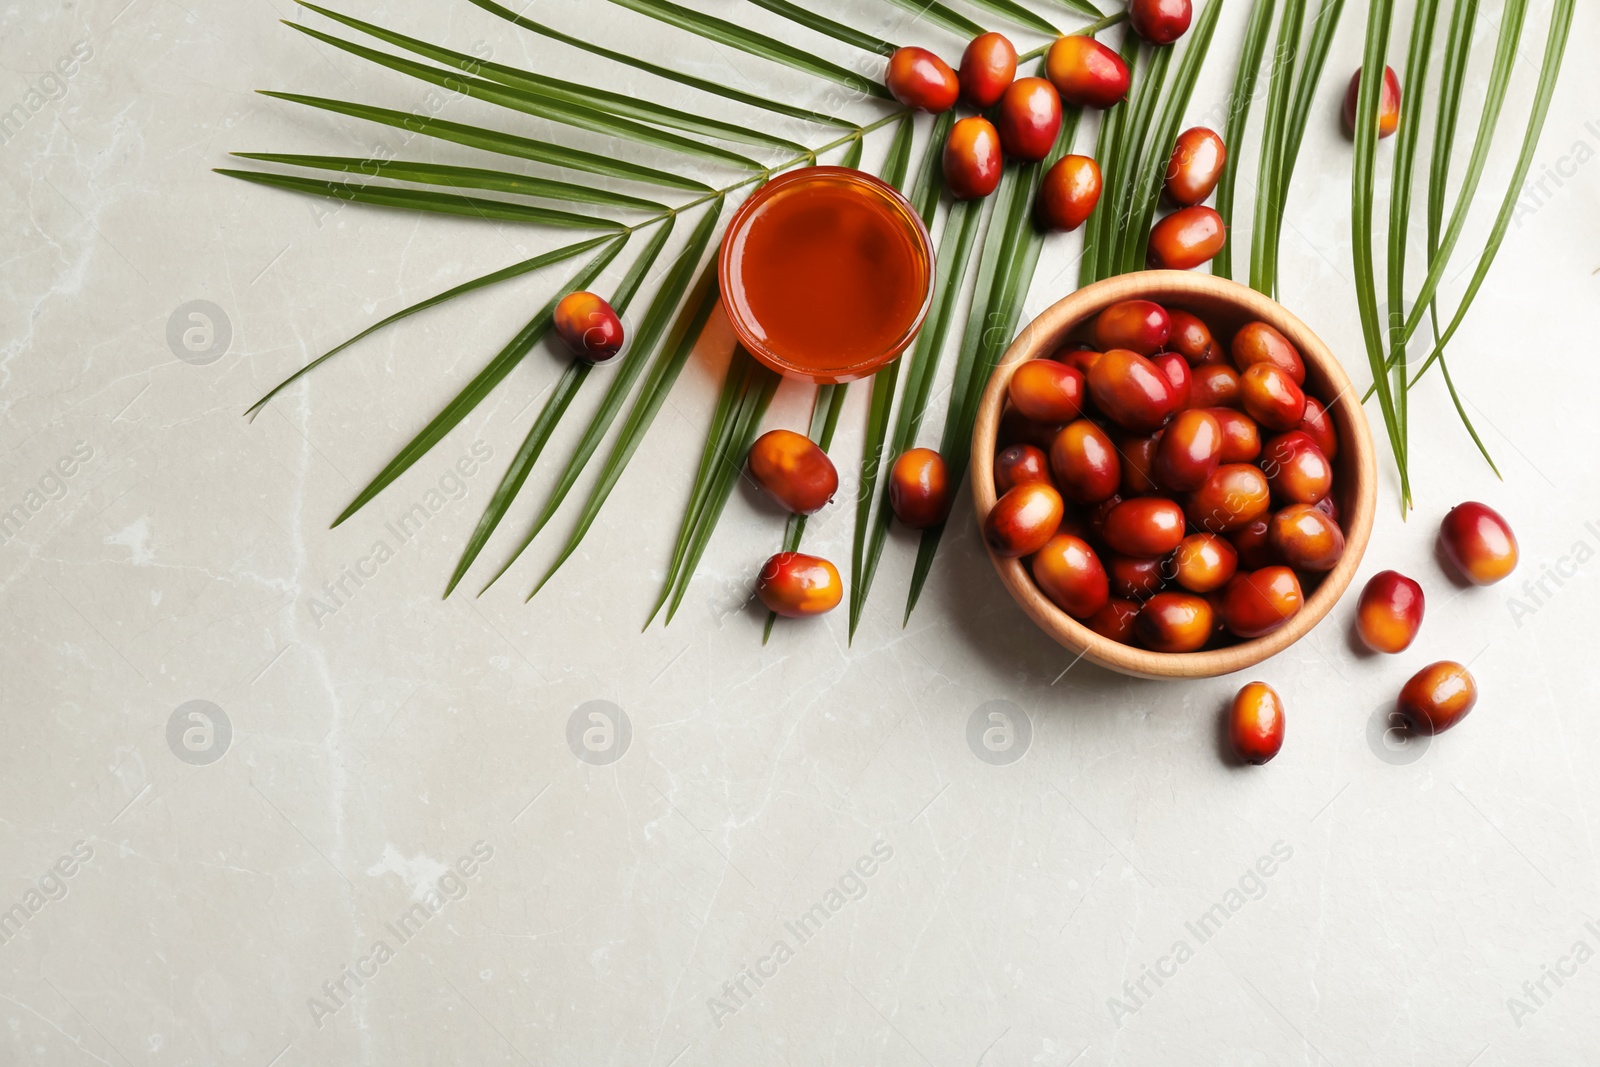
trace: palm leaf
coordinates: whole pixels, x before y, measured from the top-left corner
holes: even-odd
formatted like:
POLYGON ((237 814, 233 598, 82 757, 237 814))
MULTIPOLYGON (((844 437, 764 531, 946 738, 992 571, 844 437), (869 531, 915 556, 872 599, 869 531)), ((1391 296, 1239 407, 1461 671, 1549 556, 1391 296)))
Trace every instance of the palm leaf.
POLYGON ((864 95, 888 99, 890 94, 884 85, 849 69, 812 55, 805 50, 731 22, 681 6, 668 0, 610 0, 615 4, 689 31, 708 39, 837 83, 864 95))
POLYGON ((698 156, 750 170, 762 170, 762 164, 752 158, 582 104, 574 103, 543 91, 532 91, 447 71, 372 49, 296 23, 284 22, 300 32, 371 62, 428 83, 512 110, 608 136, 625 139, 684 154, 698 156))
POLYGON ((863 50, 886 56, 891 54, 897 49, 895 45, 786 0, 749 0, 754 4, 799 24, 863 50))
POLYGON ((591 204, 624 209, 666 213, 669 209, 662 203, 590 186, 504 171, 402 160, 298 154, 231 152, 238 158, 289 166, 338 171, 371 177, 459 188, 471 188, 539 198, 591 204))
POLYGON ((1296 79, 1293 98, 1284 132, 1282 155, 1278 164, 1280 191, 1275 200, 1275 212, 1272 222, 1275 229, 1274 244, 1275 252, 1279 244, 1288 189, 1297 163, 1301 145, 1310 120, 1316 90, 1321 81, 1332 41, 1342 16, 1345 0, 1324 0, 1314 21, 1310 40, 1305 49, 1296 79))
POLYGON ((855 128, 856 124, 837 116, 798 107, 739 90, 718 82, 677 71, 624 53, 602 47, 559 31, 514 12, 493 0, 466 0, 471 3, 519 27, 590 53, 703 92, 786 116, 822 125, 855 128))
POLYGON ((969 0, 974 6, 984 9, 1005 19, 1016 25, 1046 34, 1053 38, 1061 36, 1062 31, 1040 16, 1013 0, 969 0))
POLYGON ((962 38, 972 38, 986 32, 984 27, 951 8, 938 0, 891 0, 897 5, 910 11, 920 20, 924 20, 947 30, 962 38))
POLYGON ((566 246, 519 262, 469 281, 411 305, 366 328, 328 351, 286 378, 254 403, 246 412, 247 416, 255 414, 280 392, 303 376, 340 352, 378 330, 417 313, 478 289, 530 273, 616 240, 613 235, 605 235, 566 246))
POLYGON ((1230 236, 1211 263, 1212 274, 1225 278, 1232 279, 1232 253, 1233 213, 1243 142, 1275 6, 1275 0, 1255 0, 1247 22, 1233 88, 1228 99, 1228 113, 1224 135, 1227 157, 1216 191, 1216 207, 1230 236))
POLYGON ((567 228, 621 230, 625 228, 622 223, 594 216, 481 197, 344 182, 215 167, 216 173, 250 182, 357 203, 491 220, 517 222, 567 228))
POLYGON ((502 155, 619 178, 705 193, 713 192, 710 187, 699 181, 654 168, 526 137, 380 107, 299 94, 261 90, 262 95, 371 121, 502 155))
POLYGON ((567 293, 586 288, 620 251, 627 238, 621 236, 604 248, 558 292, 449 404, 427 424, 356 497, 331 525, 337 527, 382 491, 453 429, 500 383, 544 335, 550 327, 555 306, 567 293))
POLYGON ((1259 159, 1259 168, 1252 234, 1250 286, 1265 295, 1274 298, 1277 275, 1272 219, 1276 216, 1280 164, 1283 158, 1285 134, 1292 94, 1295 58, 1298 54, 1305 0, 1285 0, 1280 20, 1269 81, 1269 87, 1259 159))

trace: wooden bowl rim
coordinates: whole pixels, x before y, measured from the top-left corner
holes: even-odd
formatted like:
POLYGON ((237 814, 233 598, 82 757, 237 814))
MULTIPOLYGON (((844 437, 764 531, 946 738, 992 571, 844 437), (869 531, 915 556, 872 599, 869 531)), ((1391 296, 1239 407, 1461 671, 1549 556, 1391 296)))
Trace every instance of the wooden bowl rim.
POLYGON ((1156 653, 1104 637, 1062 611, 1039 590, 1020 560, 989 554, 1006 589, 1035 623, 1059 643, 1099 665, 1126 675, 1153 679, 1211 677, 1232 673, 1259 664, 1298 641, 1321 621, 1350 585, 1369 541, 1376 507, 1376 466, 1371 432, 1351 382, 1334 354, 1304 322, 1275 301, 1240 283, 1210 275, 1179 271, 1143 271, 1102 280, 1070 294, 1043 311, 1018 334, 991 375, 980 403, 972 440, 971 484, 979 526, 995 502, 992 459, 1009 382, 1017 367, 1028 360, 1048 356, 1069 339, 1073 330, 1108 305, 1127 299, 1149 299, 1158 303, 1198 301, 1227 304, 1245 320, 1264 320, 1284 334, 1302 354, 1310 378, 1320 377, 1333 397, 1325 402, 1341 438, 1338 466, 1355 475, 1345 497, 1355 503, 1342 517, 1347 544, 1343 555, 1291 621, 1268 635, 1223 648, 1190 653, 1156 653))

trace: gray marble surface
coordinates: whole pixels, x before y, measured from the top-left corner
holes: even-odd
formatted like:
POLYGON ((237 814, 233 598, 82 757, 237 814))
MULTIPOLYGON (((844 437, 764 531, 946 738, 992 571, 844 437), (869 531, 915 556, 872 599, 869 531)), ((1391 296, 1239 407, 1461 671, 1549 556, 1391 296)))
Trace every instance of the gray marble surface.
MULTIPOLYGON (((1386 455, 1377 528, 1360 577, 1393 566, 1421 580, 1431 607, 1415 648, 1379 661, 1351 650, 1348 605, 1259 671, 1288 702, 1288 744, 1267 768, 1238 768, 1219 756, 1218 712, 1244 677, 1183 684, 1132 681, 1080 665, 1034 630, 1001 590, 963 502, 918 611, 900 626, 915 542, 896 532, 853 645, 842 612, 761 638, 749 581, 780 536, 781 518, 747 490, 738 492, 676 620, 640 631, 666 565, 728 345, 719 319, 578 555, 532 604, 522 600, 570 527, 570 509, 487 596, 438 597, 463 543, 563 362, 538 348, 464 424, 362 513, 330 532, 338 511, 559 284, 551 273, 476 295, 369 338, 248 421, 240 413, 280 377, 387 312, 558 243, 550 231, 315 201, 213 175, 235 150, 487 159, 253 94, 283 88, 538 132, 543 125, 379 71, 277 24, 280 17, 335 28, 284 0, 11 3, 0 6, 0 406, 0 510, 0 657, 6 738, 0 767, 0 1063, 46 1065, 559 1064, 1548 1064, 1585 1062, 1599 1039, 1600 940, 1593 603, 1600 518, 1593 311, 1600 254, 1600 77, 1589 54, 1600 23, 1584 3, 1533 177, 1490 281, 1452 352, 1457 382, 1506 479, 1477 457, 1437 379, 1413 397, 1416 513, 1402 522, 1386 455), (1502 509, 1522 537, 1521 571, 1495 589, 1458 588, 1434 560, 1433 533, 1448 507, 1470 497, 1502 509), (1410 672, 1446 656, 1470 662, 1484 694, 1470 720, 1428 745, 1385 743, 1386 709, 1410 672), (1016 724, 1012 763, 980 760, 968 730, 998 707, 1016 724)), ((1358 63, 1365 5, 1348 5, 1289 207, 1282 295, 1366 381, 1351 279, 1348 154, 1335 119, 1346 73, 1358 63)), ((377 2, 355 12, 470 53, 607 84, 744 122, 754 114, 535 38, 467 4, 377 2)), ((742 87, 869 119, 876 106, 596 0, 532 4, 535 17, 742 87)), ((1479 247, 1513 159, 1550 4, 1535 0, 1512 99, 1463 248, 1479 247)), ((958 54, 959 41, 887 4, 832 9, 888 38, 958 54)), ((1189 120, 1218 114, 1247 6, 1229 3, 1189 120)), ((1071 290, 1078 239, 1048 242, 1027 314, 1071 290)), ((547 460, 486 554, 487 575, 509 551, 555 474, 547 460)), ((765 13, 713 0, 743 21, 850 64, 862 58, 765 13)), ((812 521, 806 544, 847 564, 853 516, 838 503, 812 521)), ((859 451, 867 390, 852 389, 834 452, 847 469, 859 451)), ((591 385, 550 445, 563 458, 601 393, 591 385)), ((803 428, 808 391, 785 387, 768 423, 803 428)), ((1478 51, 1486 59, 1502 5, 1487 2, 1478 51)), ((1488 79, 1481 62, 1468 80, 1473 113, 1488 79)), ((935 443, 950 361, 923 442, 935 443)))

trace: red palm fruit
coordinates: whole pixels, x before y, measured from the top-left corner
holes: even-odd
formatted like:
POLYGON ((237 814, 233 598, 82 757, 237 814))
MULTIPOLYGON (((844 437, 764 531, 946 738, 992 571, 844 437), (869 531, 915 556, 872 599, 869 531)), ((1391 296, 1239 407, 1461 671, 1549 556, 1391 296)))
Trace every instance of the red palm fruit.
POLYGON ((1453 661, 1440 661, 1423 668, 1403 686, 1397 702, 1397 709, 1411 730, 1420 734, 1431 735, 1443 732, 1456 724, 1470 712, 1476 704, 1478 692, 1475 680, 1465 666, 1453 661))
POLYGON ((837 568, 827 559, 796 552, 780 552, 767 560, 759 573, 756 587, 759 598, 769 610, 786 617, 799 618, 822 614, 836 607, 842 599, 843 588, 837 568))
POLYGON ((1128 7, 1129 23, 1140 37, 1157 46, 1170 45, 1180 38, 1189 28, 1192 16, 1191 0, 1130 0, 1128 7))
POLYGON ((960 88, 956 73, 938 55, 919 47, 901 47, 890 56, 886 76, 886 85, 896 100, 908 107, 935 113, 942 112, 955 105, 960 88))
POLYGON ((1466 502, 1452 509, 1446 516, 1441 526, 1440 540, 1444 552, 1463 577, 1476 585, 1488 585, 1499 581, 1511 573, 1518 561, 1519 553, 1516 539, 1508 523, 1499 513, 1481 503, 1466 502))
POLYGON ((1102 535, 1108 547, 1114 552, 1133 557, 1161 557, 1174 550, 1184 538, 1185 519, 1182 509, 1173 501, 1159 497, 1138 497, 1121 502, 1111 509, 1105 519, 1102 535))
POLYGON ((1160 434, 1149 436, 1120 436, 1113 439, 1121 464, 1121 479, 1119 485, 1119 494, 1124 497, 1134 497, 1154 494, 1160 491, 1152 475, 1152 469, 1157 451, 1160 434))
POLYGON ((1079 347, 1069 347, 1057 350, 1050 358, 1074 368, 1078 370, 1087 377, 1089 371, 1102 354, 1098 351, 1079 347))
POLYGON ((1174 391, 1174 410, 1181 410, 1189 406, 1192 389, 1192 378, 1189 365, 1181 355, 1175 352, 1163 352, 1151 357, 1151 362, 1157 366, 1168 380, 1174 391))
POLYGON ((926 448, 912 448, 901 454, 891 468, 889 490, 890 503, 895 516, 908 528, 920 529, 940 524, 948 515, 953 501, 946 462, 938 451, 926 448))
POLYGON ((1135 635, 1140 644, 1153 651, 1168 653, 1186 653, 1200 650, 1214 633, 1214 619, 1212 605, 1203 597, 1187 592, 1168 591, 1157 593, 1144 603, 1134 623, 1135 635))
POLYGON ((607 301, 592 292, 576 291, 563 296, 554 309, 552 321, 558 336, 575 355, 589 363, 601 363, 615 356, 625 342, 623 326, 615 311, 607 301))
POLYGON ((1333 475, 1331 465, 1307 434, 1296 430, 1273 437, 1265 445, 1260 462, 1274 497, 1282 503, 1314 504, 1328 495, 1332 487, 1333 475))
POLYGON ((748 454, 749 470, 754 481, 783 507, 796 514, 813 514, 831 501, 840 483, 836 468, 823 450, 806 436, 786 429, 775 429, 764 434, 753 443, 748 454))
POLYGON ((1237 409, 1241 407, 1241 381, 1238 373, 1225 364, 1205 364, 1191 369, 1191 385, 1190 406, 1197 408, 1214 408, 1223 407, 1237 409))
POLYGON ((1183 206, 1199 205, 1212 193, 1220 178, 1227 160, 1227 152, 1221 137, 1214 131, 1205 127, 1193 127, 1178 135, 1165 177, 1165 189, 1171 200, 1183 206))
POLYGON ((1167 347, 1181 354, 1192 367, 1220 362, 1223 355, 1208 326, 1199 317, 1180 309, 1168 309, 1170 328, 1167 347))
MULTIPOLYGON (((1386 138, 1395 133, 1399 124, 1401 112, 1401 88, 1399 80, 1392 67, 1386 66, 1382 82, 1377 119, 1379 139, 1386 138)), ((1351 78, 1343 106, 1343 124, 1347 135, 1354 136, 1361 74, 1359 67, 1351 78)))
POLYGON ((996 555, 1012 558, 1028 555, 1038 550, 1056 533, 1064 514, 1063 499, 1054 487, 1046 483, 1028 482, 1015 487, 999 498, 983 522, 985 541, 996 555))
POLYGON ((1015 81, 1006 90, 999 105, 998 126, 1002 148, 1006 156, 1028 162, 1040 161, 1048 155, 1055 142, 1062 120, 1062 112, 1060 98, 1051 84, 1043 78, 1027 77, 1015 81))
POLYGON ((1338 435, 1333 420, 1326 407, 1315 398, 1307 393, 1305 412, 1297 429, 1307 434, 1329 460, 1336 458, 1338 451, 1338 435))
POLYGON ((1285 562, 1278 554, 1271 541, 1271 519, 1257 519, 1225 535, 1230 544, 1235 548, 1238 556, 1238 569, 1246 571, 1256 570, 1269 566, 1280 565, 1285 562))
POLYGON ((1223 440, 1221 426, 1214 415, 1204 409, 1188 409, 1178 413, 1164 431, 1156 455, 1153 473, 1157 482, 1167 489, 1177 492, 1189 492, 1202 486, 1220 464, 1223 440))
POLYGON ((1087 627, 1097 634, 1122 643, 1131 643, 1134 637, 1134 623, 1139 611, 1138 602, 1120 597, 1111 597, 1100 609, 1083 621, 1087 627))
POLYGON ((1008 395, 1013 406, 1026 417, 1044 423, 1063 424, 1079 417, 1084 397, 1084 375, 1075 369, 1052 360, 1034 359, 1026 362, 1017 368, 1008 384, 1008 395))
POLYGON ((1199 266, 1212 259, 1223 246, 1226 239, 1226 228, 1220 214, 1211 208, 1203 206, 1183 207, 1163 218, 1152 227, 1149 242, 1149 261, 1151 266, 1160 269, 1188 270, 1199 266))
POLYGON ((1124 429, 1136 432, 1150 432, 1162 426, 1176 409, 1176 397, 1168 379, 1151 361, 1136 353, 1125 349, 1110 349, 1102 354, 1091 369, 1087 378, 1089 395, 1097 409, 1107 418, 1124 429))
POLYGON ((1040 224, 1047 228, 1064 232, 1074 230, 1084 222, 1096 208, 1102 191, 1102 173, 1097 163, 1089 156, 1068 154, 1059 159, 1046 171, 1038 193, 1035 214, 1040 224))
POLYGON ((1131 78, 1129 68, 1118 53, 1086 35, 1070 35, 1059 38, 1051 46, 1047 55, 1046 70, 1048 78, 1058 91, 1063 102, 1073 106, 1109 108, 1123 100, 1130 86, 1131 78))
POLYGON ((969 104, 978 109, 986 109, 997 103, 1013 81, 1017 66, 1017 53, 1010 40, 998 32, 986 32, 975 37, 968 43, 960 61, 958 75, 961 96, 969 104))
POLYGON ((1257 321, 1245 325, 1234 336, 1231 347, 1231 355, 1236 368, 1242 373, 1255 363, 1270 363, 1285 371, 1297 385, 1304 385, 1305 370, 1302 358, 1291 342, 1270 324, 1257 321))
POLYGON ((1374 652, 1393 654, 1402 652, 1412 644, 1422 622, 1425 606, 1425 598, 1419 583, 1393 570, 1386 570, 1373 575, 1363 590, 1357 608, 1357 632, 1364 644, 1374 652))
POLYGON ((1143 601, 1161 590, 1165 584, 1163 561, 1157 558, 1136 558, 1112 552, 1105 555, 1104 562, 1114 595, 1118 597, 1136 601, 1143 601))
POLYGON ((1180 543, 1174 555, 1172 567, 1177 583, 1192 592, 1204 594, 1223 588, 1234 575, 1238 566, 1238 555, 1232 544, 1221 536, 1207 533, 1189 535, 1180 543))
POLYGON ((1285 563, 1296 570, 1308 572, 1324 572, 1332 569, 1343 555, 1345 538, 1339 525, 1312 504, 1292 504, 1276 512, 1269 523, 1269 542, 1285 563))
POLYGON ((1050 483, 1050 475, 1047 456, 1041 449, 1032 445, 1019 444, 1007 446, 997 453, 994 463, 994 481, 997 495, 1003 495, 1015 486, 1029 481, 1050 483))
POLYGON ((1075 535, 1058 533, 1033 555, 1030 566, 1035 582, 1046 596, 1066 613, 1076 618, 1087 618, 1105 606, 1109 596, 1109 584, 1105 570, 1099 558, 1087 542, 1075 535))
POLYGON ((946 186, 957 200, 965 200, 985 197, 994 192, 1000 180, 1003 163, 999 134, 988 120, 976 115, 957 120, 952 128, 943 150, 942 167, 946 186))
POLYGON ((1171 332, 1171 321, 1168 312, 1158 304, 1147 300, 1133 299, 1114 303, 1102 310, 1096 318, 1093 329, 1095 342, 1101 350, 1120 349, 1131 351, 1143 356, 1151 356, 1164 350, 1171 332))
POLYGON ((1299 424, 1305 412, 1305 393, 1289 374, 1273 364, 1257 363, 1246 369, 1240 377, 1240 400, 1244 411, 1264 427, 1277 430, 1291 430, 1299 424))
POLYGON ((1231 746, 1238 757, 1248 763, 1260 765, 1270 761, 1281 749, 1285 732, 1285 716, 1282 701, 1274 689, 1263 682, 1253 681, 1241 688, 1232 701, 1228 715, 1228 732, 1231 746))
POLYGON ((1264 474, 1257 468, 1248 464, 1220 464, 1200 488, 1190 493, 1185 502, 1187 520, 1198 529, 1206 532, 1223 533, 1239 529, 1265 516, 1270 506, 1270 491, 1264 474))
POLYGON ((1112 509, 1123 501, 1124 497, 1119 493, 1115 493, 1111 496, 1088 507, 1085 514, 1088 531, 1087 539, 1103 545, 1103 533, 1105 520, 1112 509))
POLYGON ((1067 499, 1080 503, 1094 503, 1108 499, 1116 493, 1121 477, 1121 461, 1109 436, 1095 424, 1086 419, 1079 419, 1069 424, 1058 433, 1050 448, 1050 466, 1056 482, 1067 499))
POLYGON ((1304 599, 1298 579, 1292 570, 1284 566, 1270 566, 1255 571, 1237 574, 1225 588, 1223 600, 1224 620, 1229 630, 1239 637, 1249 639, 1263 636, 1279 628, 1302 609, 1304 599))
POLYGON ((1224 407, 1204 408, 1218 420, 1222 438, 1222 442, 1219 459, 1221 463, 1237 463, 1253 461, 1260 455, 1262 444, 1259 429, 1255 421, 1241 411, 1224 407))

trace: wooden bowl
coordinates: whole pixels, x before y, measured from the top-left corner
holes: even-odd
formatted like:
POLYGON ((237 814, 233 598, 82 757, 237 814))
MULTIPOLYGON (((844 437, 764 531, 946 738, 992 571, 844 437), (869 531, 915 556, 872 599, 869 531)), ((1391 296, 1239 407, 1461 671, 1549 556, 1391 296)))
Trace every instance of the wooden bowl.
POLYGON ((1034 622, 1060 644, 1103 667, 1128 675, 1149 678, 1191 678, 1224 675, 1258 664, 1302 638, 1323 618, 1349 586, 1369 540, 1375 508, 1376 475, 1373 443, 1359 397, 1333 353, 1302 321, 1274 301, 1245 286, 1210 275, 1178 271, 1145 271, 1104 280, 1080 290, 1050 306, 1019 334, 994 371, 983 394, 973 435, 971 478, 979 526, 996 501, 992 461, 1009 382, 1017 367, 1027 360, 1046 357, 1083 336, 1082 331, 1102 309, 1119 301, 1138 298, 1196 313, 1211 327, 1219 345, 1226 346, 1236 329, 1250 321, 1263 320, 1284 334, 1299 350, 1306 366, 1306 391, 1325 403, 1338 431, 1340 446, 1334 462, 1335 491, 1347 544, 1342 558, 1309 595, 1300 612, 1271 634, 1225 647, 1190 653, 1157 653, 1102 637, 1058 608, 1038 589, 1022 561, 989 554, 1007 590, 1034 622))

